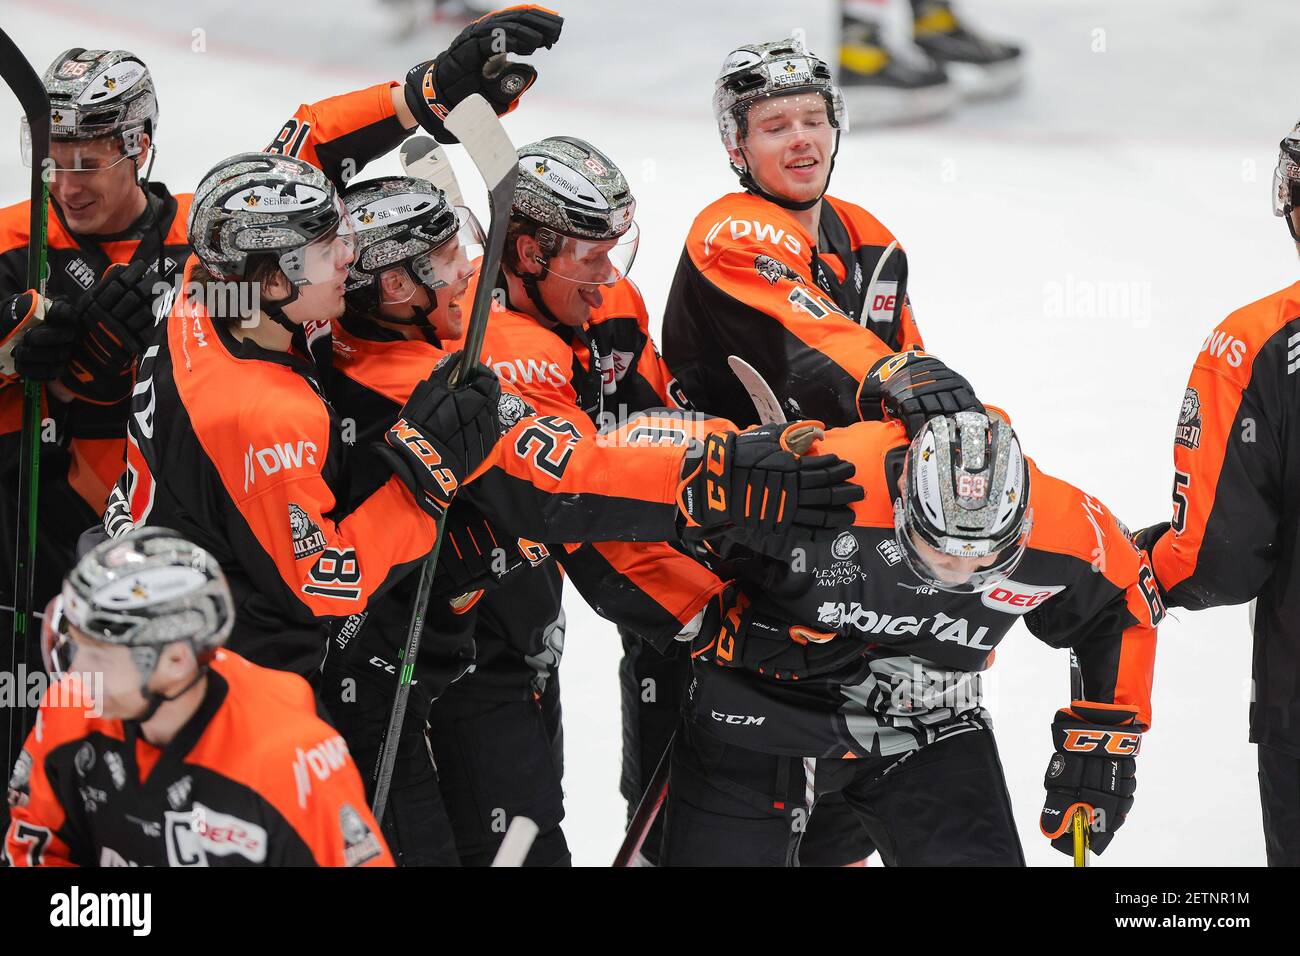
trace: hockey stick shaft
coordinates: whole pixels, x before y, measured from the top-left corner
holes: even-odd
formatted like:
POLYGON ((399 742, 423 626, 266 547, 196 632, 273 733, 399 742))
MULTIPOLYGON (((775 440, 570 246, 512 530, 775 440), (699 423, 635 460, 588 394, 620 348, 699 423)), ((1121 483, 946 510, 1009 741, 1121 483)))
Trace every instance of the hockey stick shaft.
POLYGON ((463 199, 453 167, 441 146, 429 135, 409 137, 400 147, 399 158, 404 174, 410 177, 425 180, 443 192, 449 204, 453 206, 463 205, 463 199))
MULTIPOLYGON (((1073 866, 1081 868, 1088 867, 1090 858, 1089 818, 1087 813, 1081 808, 1075 811, 1072 817, 1071 826, 1073 838, 1073 866)), ((1069 652, 1071 701, 1080 700, 1084 698, 1084 689, 1082 671, 1076 653, 1072 648, 1069 652)))
MULTIPOLYGON (((518 168, 514 148, 494 112, 480 95, 474 94, 455 107, 447 117, 445 126, 454 133, 470 154, 489 189, 489 228, 463 350, 459 363, 448 378, 450 387, 456 389, 467 371, 478 363, 503 252, 518 168)), ((411 682, 423 632, 435 571, 445 531, 445 520, 438 523, 434 545, 422 564, 398 676, 398 683, 377 766, 373 811, 381 825, 391 783, 399 740, 409 698, 411 682)))
MULTIPOLYGON (((27 271, 27 285, 43 296, 45 291, 47 238, 48 188, 46 161, 49 152, 50 108, 48 96, 40 77, 10 37, 0 30, 0 76, 18 99, 28 124, 31 140, 30 212, 27 271)), ((18 495, 18 516, 14 557, 14 611, 10 668, 11 675, 16 675, 20 650, 26 665, 27 640, 32 620, 33 583, 36 549, 41 393, 40 382, 28 379, 23 384, 18 495)), ((7 749, 12 749, 14 712, 10 708, 7 749)), ((6 776, 13 764, 14 756, 10 751, 5 769, 6 776)), ((25 737, 26 712, 24 708, 22 732, 25 737)))
POLYGON ((625 836, 612 865, 617 868, 628 868, 642 848, 650 830, 666 799, 670 774, 671 754, 679 730, 674 730, 657 764, 649 784, 643 794, 628 826, 625 836))

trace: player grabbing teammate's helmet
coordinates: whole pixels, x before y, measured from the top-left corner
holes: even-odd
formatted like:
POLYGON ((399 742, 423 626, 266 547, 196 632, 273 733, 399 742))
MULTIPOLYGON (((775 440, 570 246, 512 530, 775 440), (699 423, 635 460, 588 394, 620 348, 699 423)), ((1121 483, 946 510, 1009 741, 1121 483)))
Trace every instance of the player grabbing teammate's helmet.
POLYGON ((42 646, 46 667, 53 675, 91 672, 103 675, 105 717, 146 723, 163 703, 176 699, 201 679, 216 649, 224 644, 233 626, 235 611, 229 587, 217 561, 201 548, 162 528, 136 529, 120 539, 105 541, 83 557, 65 579, 62 593, 51 601, 44 619, 42 646), (172 645, 186 645, 189 654, 176 652, 172 645))
POLYGON ((727 55, 715 84, 713 107, 721 138, 730 156, 731 164, 745 188, 787 209, 806 210, 818 204, 827 189, 841 133, 849 127, 841 90, 833 83, 827 62, 809 53, 800 41, 792 37, 783 40, 743 45, 727 55))
POLYGON ((548 322, 570 326, 581 326, 603 302, 599 287, 610 286, 628 274, 637 250, 640 232, 634 220, 635 201, 626 178, 609 157, 584 140, 568 137, 551 137, 518 150, 520 176, 513 197, 511 226, 507 237, 505 259, 508 268, 521 281, 527 298, 548 322))
POLYGON ((1029 471, 1013 429, 1005 421, 972 411, 929 419, 910 444, 901 480, 902 494, 893 507, 896 536, 907 565, 924 583, 948 592, 971 593, 989 589, 1009 576, 1023 557, 1032 525, 1032 511, 1029 507, 1029 471))
POLYGON ((482 228, 470 209, 450 204, 443 192, 424 180, 407 177, 387 177, 350 184, 342 197, 357 235, 358 253, 346 288, 349 299, 387 324, 417 327, 434 342, 457 339, 463 332, 461 300, 480 264, 484 241, 482 228))

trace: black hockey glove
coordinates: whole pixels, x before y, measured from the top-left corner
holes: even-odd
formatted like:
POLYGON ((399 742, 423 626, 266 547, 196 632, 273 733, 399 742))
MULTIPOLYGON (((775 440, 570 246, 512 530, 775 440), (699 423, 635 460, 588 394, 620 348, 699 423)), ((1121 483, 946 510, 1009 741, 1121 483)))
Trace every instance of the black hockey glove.
POLYGON ((154 328, 154 287, 158 280, 158 271, 141 260, 125 265, 111 265, 100 281, 81 297, 76 308, 83 335, 60 382, 77 397, 96 404, 111 404, 128 396, 132 387, 132 370, 135 359, 143 352, 154 328))
POLYGON ((16 374, 22 378, 40 381, 53 381, 63 373, 75 350, 79 332, 74 308, 64 299, 45 299, 44 318, 35 318, 34 313, 41 298, 35 291, 30 290, 10 297, 0 305, 0 368, 7 374, 16 374))
POLYGON ((1149 558, 1156 544, 1171 528, 1170 522, 1164 522, 1140 529, 1132 534, 1132 541, 1139 550, 1145 552, 1149 558))
POLYGON ((502 534, 471 504, 463 500, 448 512, 444 539, 441 547, 433 588, 433 596, 450 601, 454 611, 464 614, 483 592, 500 586, 506 579, 526 565, 514 539, 502 534))
POLYGON ((1055 848, 1068 855, 1073 855, 1072 819, 1075 809, 1083 808, 1089 812, 1091 823, 1089 839, 1092 851, 1101 854, 1132 808, 1136 786, 1136 756, 1144 728, 1131 711, 1088 706, 1076 701, 1072 708, 1059 710, 1051 726, 1055 751, 1043 780, 1047 794, 1040 821, 1041 830, 1055 848))
POLYGON ((487 15, 469 24, 437 58, 413 66, 406 76, 404 93, 407 104, 420 125, 442 144, 456 143, 458 139, 445 128, 443 121, 453 108, 473 93, 481 93, 499 116, 511 112, 538 75, 532 66, 507 59, 506 54, 530 55, 542 46, 550 48, 560 36, 564 18, 544 8, 532 5, 518 5, 487 15))
POLYGON ((809 536, 821 529, 851 525, 853 518, 850 504, 865 497, 862 487, 848 483, 855 473, 855 466, 834 455, 800 457, 823 432, 820 422, 797 422, 757 427, 741 432, 711 432, 705 439, 702 457, 686 456, 678 492, 679 508, 684 520, 683 538, 689 542, 733 526, 746 533, 809 536))
POLYGON ((887 356, 875 362, 860 385, 857 398, 860 417, 866 421, 880 420, 882 407, 885 414, 902 422, 909 437, 913 437, 930 417, 965 411, 985 412, 967 379, 949 368, 937 357, 918 351, 908 351, 887 356))
POLYGON ((415 387, 392 428, 385 434, 385 444, 375 443, 374 448, 411 491, 420 507, 440 521, 462 481, 488 457, 500 436, 499 414, 500 384, 491 370, 481 364, 469 370, 459 388, 451 390, 447 379, 459 360, 459 352, 444 357, 428 378, 415 387))

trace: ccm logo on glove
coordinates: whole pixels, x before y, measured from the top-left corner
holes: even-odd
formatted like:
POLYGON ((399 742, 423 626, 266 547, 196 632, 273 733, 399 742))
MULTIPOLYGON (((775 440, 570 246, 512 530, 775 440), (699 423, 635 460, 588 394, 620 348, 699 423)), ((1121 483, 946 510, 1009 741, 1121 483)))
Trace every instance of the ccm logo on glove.
POLYGON ((1108 753, 1118 756, 1132 756, 1139 752, 1141 735, 1136 733, 1078 728, 1069 728, 1064 730, 1063 750, 1075 752, 1092 752, 1100 747, 1108 753))
POLYGON ((424 465, 446 495, 450 497, 458 487, 457 479, 449 469, 442 467, 442 459, 417 428, 408 423, 404 418, 394 424, 392 431, 395 437, 405 445, 424 465))

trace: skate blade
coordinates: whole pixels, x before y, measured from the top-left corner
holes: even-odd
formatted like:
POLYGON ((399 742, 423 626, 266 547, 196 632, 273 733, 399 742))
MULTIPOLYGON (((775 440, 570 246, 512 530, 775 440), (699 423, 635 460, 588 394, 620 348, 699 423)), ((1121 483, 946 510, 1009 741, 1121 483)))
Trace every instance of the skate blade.
POLYGON ((955 108, 961 98, 958 92, 950 83, 914 90, 899 90, 879 88, 843 88, 843 94, 850 121, 850 131, 855 129, 926 121, 946 114, 955 108))
POLYGON ((968 100, 991 99, 1009 95, 1017 91, 1023 83, 1024 75, 1022 64, 1018 61, 1009 61, 1002 63, 983 65, 946 61, 945 66, 952 83, 962 98, 968 100))

